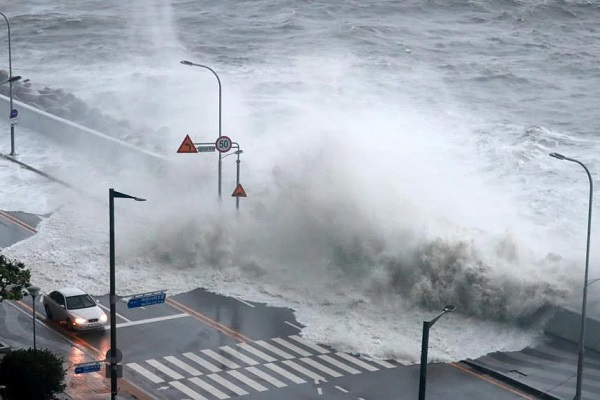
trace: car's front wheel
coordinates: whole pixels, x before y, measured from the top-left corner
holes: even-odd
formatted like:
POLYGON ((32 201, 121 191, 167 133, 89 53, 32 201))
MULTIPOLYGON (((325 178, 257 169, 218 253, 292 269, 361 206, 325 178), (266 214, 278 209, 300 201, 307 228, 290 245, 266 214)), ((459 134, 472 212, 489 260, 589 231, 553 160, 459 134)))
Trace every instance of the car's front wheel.
POLYGON ((49 305, 45 305, 44 308, 45 308, 45 312, 47 316, 47 317, 49 320, 53 320, 53 315, 49 307, 47 306, 49 305))

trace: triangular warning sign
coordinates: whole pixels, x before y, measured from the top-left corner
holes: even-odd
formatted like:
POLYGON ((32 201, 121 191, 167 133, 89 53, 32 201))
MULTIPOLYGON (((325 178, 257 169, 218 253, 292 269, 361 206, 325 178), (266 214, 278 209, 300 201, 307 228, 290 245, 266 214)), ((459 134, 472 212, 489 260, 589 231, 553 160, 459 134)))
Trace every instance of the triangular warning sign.
POLYGON ((186 136, 182 143, 177 151, 177 153, 197 153, 197 149, 188 134, 186 136))
POLYGON ((234 191, 232 195, 232 197, 247 197, 246 193, 241 184, 238 184, 234 191))

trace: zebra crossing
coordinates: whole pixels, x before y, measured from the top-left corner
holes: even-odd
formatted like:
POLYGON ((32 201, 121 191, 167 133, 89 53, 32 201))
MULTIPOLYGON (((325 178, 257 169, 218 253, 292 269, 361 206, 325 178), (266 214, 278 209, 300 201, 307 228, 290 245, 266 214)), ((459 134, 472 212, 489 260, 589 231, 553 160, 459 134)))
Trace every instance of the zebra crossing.
POLYGON ((370 359, 366 360, 350 354, 334 351, 306 340, 297 335, 291 335, 285 338, 273 338, 267 341, 259 340, 249 343, 239 343, 234 346, 222 346, 217 349, 203 349, 197 352, 187 352, 176 356, 172 355, 125 364, 125 368, 138 374, 164 390, 170 387, 176 389, 183 399, 202 400, 226 399, 312 381, 325 381, 331 378, 338 378, 348 374, 359 374, 365 372, 373 372, 383 368, 396 368, 396 363, 370 359))

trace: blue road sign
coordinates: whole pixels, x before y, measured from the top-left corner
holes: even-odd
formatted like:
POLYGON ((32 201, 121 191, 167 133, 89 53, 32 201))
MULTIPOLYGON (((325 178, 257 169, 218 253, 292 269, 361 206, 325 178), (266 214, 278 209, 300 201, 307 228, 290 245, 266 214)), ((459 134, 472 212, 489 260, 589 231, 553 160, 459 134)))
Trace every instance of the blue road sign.
POLYGON ((101 367, 100 363, 99 362, 95 362, 93 363, 79 364, 75 365, 75 374, 79 374, 92 372, 96 372, 100 371, 101 367))
POLYGON ((155 293, 151 293, 139 295, 133 297, 128 300, 127 304, 128 308, 134 308, 152 305, 164 303, 166 299, 166 292, 155 293))
POLYGON ((16 118, 18 115, 18 111, 16 109, 12 109, 14 110, 11 110, 10 114, 10 118, 16 118))

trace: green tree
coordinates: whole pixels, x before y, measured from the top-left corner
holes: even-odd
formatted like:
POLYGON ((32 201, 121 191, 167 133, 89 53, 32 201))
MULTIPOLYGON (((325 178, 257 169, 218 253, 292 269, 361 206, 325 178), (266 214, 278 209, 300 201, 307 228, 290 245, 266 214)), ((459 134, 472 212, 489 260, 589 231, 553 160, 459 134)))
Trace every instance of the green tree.
POLYGON ((63 360, 58 356, 46 349, 41 350, 29 348, 17 350, 9 353, 0 361, 0 385, 5 385, 7 389, 7 400, 17 400, 21 399, 36 400, 46 400, 54 398, 55 395, 63 391, 66 386, 64 382, 66 371, 63 366, 63 360))
POLYGON ((23 296, 22 289, 30 285, 31 272, 27 269, 23 263, 16 260, 10 260, 5 256, 0 254, 0 299, 5 299, 20 300, 23 296))

